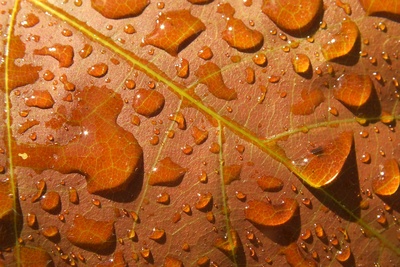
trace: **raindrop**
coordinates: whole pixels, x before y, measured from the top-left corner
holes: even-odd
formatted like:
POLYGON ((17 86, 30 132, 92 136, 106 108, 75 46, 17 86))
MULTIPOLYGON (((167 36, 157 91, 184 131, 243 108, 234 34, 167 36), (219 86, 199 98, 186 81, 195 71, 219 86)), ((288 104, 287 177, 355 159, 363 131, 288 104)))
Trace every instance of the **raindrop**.
POLYGON ((202 257, 197 260, 197 265, 200 267, 206 267, 210 266, 210 259, 206 256, 204 256, 202 257))
POLYGON ((310 242, 312 241, 312 233, 310 229, 306 229, 306 230, 303 234, 302 232, 300 238, 305 241, 310 242))
POLYGON ((355 46, 358 38, 359 38, 359 31, 357 25, 348 18, 343 20, 341 28, 338 33, 332 35, 332 39, 327 43, 322 45, 322 54, 327 61, 332 60, 348 55, 352 50, 355 46))
POLYGON ((187 59, 181 58, 178 64, 175 65, 176 73, 177 76, 181 78, 187 78, 189 74, 189 63, 187 59))
POLYGON ((225 238, 217 238, 215 242, 214 241, 214 246, 216 247, 223 252, 229 255, 236 255, 238 250, 242 247, 241 241, 239 236, 237 232, 233 229, 230 229, 228 233, 223 237, 225 238))
POLYGON ((47 238, 51 240, 53 240, 57 238, 58 237, 59 239, 60 232, 59 234, 59 229, 55 226, 49 226, 41 230, 42 235, 47 238))
POLYGON ((214 142, 210 145, 209 150, 210 152, 214 154, 218 154, 220 151, 220 145, 218 143, 214 142))
POLYGON ((186 155, 191 155, 193 152, 193 147, 187 144, 185 146, 181 147, 181 151, 186 155))
POLYGON ((151 262, 153 258, 151 251, 149 248, 142 248, 140 251, 141 256, 148 262, 151 262))
POLYGON ((372 187, 375 193, 381 196, 390 196, 394 194, 398 190, 400 182, 400 176, 399 165, 395 159, 388 159, 384 164, 380 166, 380 170, 378 176, 372 180, 372 187))
POLYGON ((141 88, 134 91, 133 102, 132 106, 137 113, 144 116, 148 118, 153 117, 159 114, 162 110, 164 106, 165 102, 165 97, 159 92, 155 90, 141 88))
POLYGON ((89 44, 85 44, 83 48, 79 51, 79 54, 81 58, 86 58, 92 53, 93 49, 93 47, 89 44))
POLYGON ((199 67, 194 74, 200 79, 199 83, 205 84, 208 88, 209 92, 217 98, 229 101, 232 100, 237 99, 237 92, 233 89, 229 89, 225 84, 221 73, 221 69, 215 64, 211 62, 207 62, 199 67))
POLYGON ((91 4, 92 8, 99 12, 103 16, 110 19, 118 19, 132 17, 140 15, 151 1, 147 0, 126 0, 123 5, 120 3, 113 0, 91 0, 91 4))
POLYGON ((162 266, 167 267, 182 267, 184 266, 182 261, 174 257, 170 256, 166 256, 165 260, 164 261, 164 265, 162 266))
POLYGON ((254 84, 255 82, 255 73, 254 69, 253 69, 249 67, 248 66, 245 70, 245 79, 248 84, 254 84))
POLYGON ((199 145, 203 143, 207 140, 208 136, 208 131, 199 129, 198 127, 194 126, 192 129, 192 136, 196 145, 199 145))
POLYGON ((351 254, 351 250, 349 246, 345 246, 345 247, 338 251, 337 252, 335 257, 338 262, 344 263, 348 261, 351 257, 352 253, 351 254))
POLYGON ((99 208, 101 208, 101 203, 99 199, 93 198, 91 201, 93 205, 99 208))
POLYGON ((280 76, 272 75, 270 77, 269 75, 268 81, 271 83, 278 83, 280 80, 280 76))
POLYGON ((157 200, 156 202, 161 204, 168 205, 170 202, 170 195, 168 193, 164 192, 162 193, 157 196, 157 200))
POLYGON ((236 191, 235 195, 237 199, 241 201, 245 201, 247 196, 246 195, 246 194, 240 191, 236 191))
POLYGON ((352 14, 352 10, 350 5, 347 3, 345 3, 340 0, 336 0, 336 5, 341 8, 342 8, 345 13, 350 16, 352 14))
POLYGON ((310 71, 311 67, 311 63, 310 60, 307 55, 303 54, 296 54, 296 55, 292 60, 292 64, 295 72, 299 74, 304 74, 310 71))
POLYGON ((263 67, 265 67, 267 64, 267 58, 265 54, 263 53, 259 53, 257 54, 252 57, 252 61, 257 65, 263 67))
POLYGON ((88 68, 87 73, 92 76, 98 78, 102 77, 106 75, 108 71, 108 65, 104 63, 98 63, 88 68))
POLYGON ((213 198, 212 194, 208 192, 209 193, 203 194, 198 194, 198 200, 195 205, 195 208, 198 210, 202 211, 206 211, 212 208, 213 198))
POLYGON ((271 192, 277 192, 281 190, 282 190, 283 186, 284 185, 282 180, 276 177, 263 175, 263 176, 258 177, 257 182, 258 186, 264 191, 271 192))
POLYGON ((165 240, 166 236, 165 231, 162 229, 154 228, 150 236, 148 237, 151 239, 158 242, 163 242, 161 241, 165 240))
POLYGON ((368 164, 371 162, 371 157, 370 153, 366 152, 364 152, 361 157, 360 160, 362 162, 368 164))
POLYGON ((168 117, 169 120, 174 121, 175 121, 178 126, 179 129, 184 130, 186 129, 186 120, 182 113, 179 111, 173 114, 170 114, 168 117))
POLYGON ((314 224, 314 228, 316 236, 321 239, 325 239, 326 238, 326 234, 323 228, 320 224, 314 224))
POLYGON ((295 115, 308 115, 313 114, 315 110, 325 99, 324 95, 321 89, 317 89, 319 88, 309 90, 308 88, 304 88, 301 92, 301 95, 302 101, 296 103, 291 106, 291 112, 295 115))
POLYGON ((198 52, 198 56, 203 59, 205 60, 209 60, 213 57, 213 53, 210 47, 208 46, 203 46, 201 50, 198 52))
POLYGON ((36 214, 32 212, 29 212, 26 217, 26 220, 29 227, 33 228, 37 228, 38 223, 37 220, 36 214))
POLYGON ((59 79, 63 84, 64 86, 64 90, 69 91, 74 91, 75 89, 75 85, 67 80, 67 78, 66 74, 62 74, 59 79))
POLYGON ((54 73, 49 70, 46 70, 43 75, 43 79, 47 81, 49 81, 53 80, 55 76, 54 73))
POLYGON ((239 165, 233 164, 235 165, 223 166, 223 176, 224 184, 227 185, 236 180, 240 180, 240 175, 242 167, 243 166, 239 165))
POLYGON ((136 30, 132 24, 128 24, 124 26, 124 32, 127 34, 132 34, 136 32, 136 30))
POLYGON ((76 188, 72 187, 70 187, 68 192, 69 194, 69 201, 74 204, 79 204, 79 196, 77 191, 76 188))
POLYGON ((207 221, 209 221, 211 223, 215 223, 215 217, 212 211, 210 211, 206 213, 206 217, 207 221))
POLYGON ((152 169, 149 175, 149 179, 148 183, 151 185, 168 186, 175 186, 180 184, 187 170, 171 160, 171 158, 167 157, 162 160, 158 162, 156 166, 152 169))
POLYGON ((70 67, 73 63, 74 51, 72 46, 68 45, 54 44, 53 46, 49 47, 42 47, 44 48, 34 50, 34 55, 44 55, 42 56, 48 55, 54 58, 59 61, 59 67, 70 67))
POLYGON ((50 213, 54 214, 59 212, 61 208, 61 200, 60 196, 57 192, 53 191, 50 191, 43 195, 43 196, 40 202, 41 206, 42 209, 50 213))
POLYGON ((36 25, 40 22, 40 20, 35 14, 31 13, 30 13, 26 15, 24 20, 20 22, 20 25, 24 27, 24 28, 28 28, 32 27, 36 25))
POLYGON ((174 11, 169 11, 164 13, 160 13, 156 21, 156 25, 153 31, 144 38, 142 46, 148 44, 162 49, 172 56, 177 56, 178 52, 182 49, 184 44, 189 41, 193 41, 200 33, 206 29, 206 28, 200 19, 191 15, 189 10, 178 10, 174 11))

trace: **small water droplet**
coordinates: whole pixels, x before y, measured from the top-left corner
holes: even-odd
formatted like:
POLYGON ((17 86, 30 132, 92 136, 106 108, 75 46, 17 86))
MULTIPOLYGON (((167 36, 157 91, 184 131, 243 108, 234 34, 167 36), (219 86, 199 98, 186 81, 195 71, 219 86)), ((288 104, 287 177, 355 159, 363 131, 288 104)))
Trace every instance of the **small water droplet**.
POLYGON ((134 91, 133 102, 132 106, 136 112, 148 118, 153 117, 157 115, 161 112, 164 107, 165 101, 165 97, 159 92, 155 90, 149 89, 145 89, 141 88, 134 91))
POLYGON ((305 241, 310 242, 312 241, 312 233, 310 229, 306 229, 306 230, 303 234, 302 232, 300 238, 305 241))
POLYGON ((344 263, 348 261, 351 257, 352 253, 351 254, 351 250, 349 246, 345 246, 345 247, 338 251, 337 252, 335 256, 336 260, 342 263, 344 263))
POLYGON ((151 251, 149 248, 145 248, 143 247, 140 251, 141 256, 148 262, 151 262, 153 258, 151 251))
POLYGON ((170 202, 170 195, 168 193, 164 192, 160 194, 157 197, 157 203, 164 204, 164 205, 168 205, 170 202))
POLYGON ((192 213, 191 208, 189 204, 184 204, 182 207, 182 211, 189 215, 193 214, 192 213))
POLYGON ((245 70, 245 79, 248 84, 254 84, 255 82, 255 73, 254 69, 250 68, 252 67, 247 67, 245 70))
POLYGON ((195 208, 198 210, 202 211, 206 211, 212 208, 213 198, 212 194, 208 192, 209 193, 203 194, 198 194, 198 200, 195 205, 195 208))
POLYGON ((210 152, 214 154, 218 154, 220 151, 220 145, 218 143, 214 142, 210 145, 209 150, 210 152))
POLYGON ((151 171, 149 175, 149 179, 148 184, 153 185, 174 186, 180 184, 187 170, 171 160, 171 158, 167 157, 157 163, 157 164, 151 171))
POLYGON ((151 239, 158 242, 162 242, 166 237, 165 230, 156 228, 154 228, 150 236, 148 237, 151 239))
POLYGON ((32 212, 29 212, 26 217, 26 220, 29 227, 33 228, 37 228, 38 224, 36 214, 32 212))
POLYGON ((314 228, 316 236, 321 239, 325 239, 326 238, 326 234, 323 228, 320 224, 314 224, 314 228))
POLYGON ((79 51, 79 54, 81 58, 86 58, 92 53, 93 49, 93 47, 89 44, 85 44, 83 48, 79 51))
POLYGON ((267 64, 267 58, 265 54, 263 53, 259 53, 255 55, 252 58, 253 62, 257 65, 263 67, 265 67, 267 64))
POLYGON ((47 227, 41 230, 42 235, 51 240, 55 239, 60 236, 59 229, 55 226, 47 226, 47 227))
POLYGON ((340 0, 336 0, 336 5, 341 8, 342 8, 345 13, 350 16, 352 14, 352 10, 350 5, 347 3, 345 3, 340 0))
POLYGON ((34 26, 38 24, 40 21, 39 17, 32 13, 28 13, 28 14, 23 17, 25 17, 23 21, 19 22, 21 23, 19 24, 25 28, 29 28, 34 26))
POLYGON ((299 74, 304 74, 310 71, 311 67, 311 63, 310 60, 307 55, 303 54, 296 54, 296 55, 292 60, 293 67, 295 72, 299 74))
POLYGON ((69 190, 69 201, 74 204, 79 204, 79 196, 77 191, 76 188, 72 187, 70 187, 69 190))
POLYGON ((108 71, 108 65, 104 63, 98 63, 88 68, 87 73, 92 76, 98 78, 102 77, 106 75, 108 71))

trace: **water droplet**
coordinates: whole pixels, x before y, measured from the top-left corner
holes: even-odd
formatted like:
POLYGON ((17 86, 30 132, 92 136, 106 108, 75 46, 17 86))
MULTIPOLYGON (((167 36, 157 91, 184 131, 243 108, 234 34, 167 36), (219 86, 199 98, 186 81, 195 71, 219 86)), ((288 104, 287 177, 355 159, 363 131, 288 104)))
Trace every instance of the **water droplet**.
POLYGON ((400 182, 400 176, 399 165, 395 159, 390 159, 385 162, 383 166, 381 164, 378 176, 372 180, 372 187, 374 191, 377 195, 384 196, 390 196, 394 194, 398 190, 400 182))
POLYGON ((214 154, 218 154, 220 151, 220 145, 218 143, 214 142, 210 145, 209 150, 210 152, 214 154))
POLYGON ((215 64, 211 62, 207 62, 199 67, 194 74, 200 79, 199 83, 205 84, 208 88, 209 92, 217 98, 229 101, 232 100, 237 99, 237 92, 233 89, 229 89, 225 84, 221 73, 221 69, 215 64))
POLYGON ((182 261, 174 257, 170 256, 166 256, 165 260, 164 261, 164 265, 162 266, 167 267, 182 267, 184 266, 182 261))
POLYGON ((287 246, 282 249, 282 253, 285 255, 287 263, 292 267, 300 266, 303 267, 317 267, 318 265, 312 260, 304 257, 300 250, 298 246, 295 242, 293 242, 287 246))
POLYGON ((47 109, 52 108, 55 102, 50 93, 46 90, 33 90, 33 92, 31 96, 25 98, 25 104, 30 107, 36 107, 44 109, 47 109))
POLYGON ((101 208, 101 201, 100 200, 96 198, 92 198, 92 200, 91 201, 93 205, 99 208, 101 208))
POLYGON ((189 10, 178 10, 161 13, 157 18, 156 25, 153 31, 144 38, 143 45, 149 44, 162 49, 173 56, 177 56, 178 52, 186 46, 188 41, 193 41, 200 33, 206 29, 206 28, 200 19, 191 15, 189 10))
POLYGON ((54 44, 53 46, 49 47, 42 47, 44 48, 34 50, 34 55, 48 55, 54 58, 59 61, 59 67, 69 67, 73 64, 74 50, 72 46, 68 45, 54 44))
POLYGON ((400 15, 400 3, 397 1, 391 1, 386 4, 385 5, 380 2, 376 2, 371 0, 361 0, 360 2, 367 15, 374 15, 381 16, 389 18, 400 15))
POLYGON ((31 202, 33 203, 39 200, 45 192, 46 190, 46 182, 42 179, 35 184, 37 191, 32 197, 31 202))
POLYGON ((72 36, 73 34, 71 30, 67 29, 63 29, 61 33, 62 33, 63 36, 68 37, 72 36))
POLYGON ((50 255, 50 254, 40 247, 28 246, 18 246, 13 249, 14 253, 14 259, 18 259, 18 263, 22 266, 55 266, 51 256, 50 255))
POLYGON ((265 67, 267 64, 267 58, 265 54, 263 53, 259 53, 257 54, 252 57, 252 61, 257 65, 263 67, 265 67))
POLYGON ((164 204, 164 205, 168 205, 170 202, 170 195, 168 193, 165 192, 161 193, 161 194, 157 196, 157 203, 164 204))
POLYGON ((189 252, 190 250, 190 245, 189 244, 185 242, 182 246, 182 250, 186 251, 184 252, 189 252))
POLYGON ((186 120, 182 113, 179 111, 173 114, 170 114, 168 118, 170 120, 175 121, 178 126, 179 129, 184 130, 186 129, 186 120))
POLYGON ((245 79, 248 84, 254 84, 255 82, 255 72, 253 68, 249 67, 248 66, 245 70, 245 79))
POLYGON ((237 165, 233 164, 235 165, 223 166, 223 176, 224 184, 227 185, 236 180, 240 180, 240 175, 242 167, 241 165, 237 165))
POLYGON ((311 64, 310 60, 308 56, 304 54, 296 54, 296 55, 292 60, 292 64, 295 72, 299 74, 304 74, 310 71, 311 68, 311 64))
POLYGON ((213 53, 210 47, 208 46, 203 46, 201 50, 198 52, 198 56, 203 59, 205 60, 209 60, 213 57, 213 53))
POLYGON ((210 260, 207 256, 203 256, 197 260, 197 265, 201 267, 206 267, 210 266, 210 260))
POLYGON ((321 50, 323 55, 326 60, 332 60, 348 55, 352 51, 356 44, 357 40, 359 37, 359 31, 357 26, 354 22, 347 18, 342 23, 341 30, 337 33, 333 34, 331 40, 325 44, 323 44, 321 50))
POLYGON ((66 74, 62 74, 59 79, 63 84, 64 86, 64 90, 69 91, 74 91, 75 89, 75 85, 67 80, 67 78, 66 74))
POLYGON ((295 216, 298 216, 299 206, 295 199, 288 198, 284 198, 282 203, 274 205, 266 202, 256 200, 252 200, 247 202, 248 206, 245 210, 245 215, 246 219, 253 223, 257 225, 269 227, 274 226, 278 226, 282 225, 286 223, 295 216))
POLYGON ((368 164, 371 162, 371 157, 370 153, 366 152, 364 152, 361 157, 360 160, 362 162, 368 164))
POLYGON ((79 51, 79 54, 81 58, 86 58, 92 53, 93 49, 93 47, 89 44, 85 44, 83 48, 79 51))
POLYGON ((326 238, 326 234, 323 228, 320 224, 314 224, 314 228, 316 236, 321 239, 325 239, 326 238))
POLYGON ((382 123, 390 125, 394 122, 395 119, 393 115, 390 113, 386 111, 382 111, 381 114, 380 119, 382 123))
POLYGON ((350 5, 347 3, 345 3, 340 0, 336 0, 336 5, 341 8, 342 8, 345 13, 350 16, 352 14, 352 10, 350 5))
POLYGON ((59 193, 58 193, 54 191, 50 191, 43 195, 43 196, 40 202, 41 206, 42 209, 50 213, 54 214, 59 213, 59 212, 61 209, 61 199, 59 193))
POLYGON ((74 204, 79 204, 79 198, 78 193, 76 189, 77 188, 71 187, 70 186, 68 193, 69 191, 69 201, 74 204))
POLYGON ((280 76, 272 75, 270 77, 269 75, 268 81, 271 83, 278 83, 280 80, 280 76))
POLYGON ((312 233, 310 229, 306 229, 306 231, 305 232, 301 234, 300 238, 305 241, 310 242, 312 241, 312 233))
POLYGON ((171 160, 171 158, 167 157, 157 163, 157 164, 151 171, 149 175, 149 179, 148 183, 151 185, 168 186, 175 186, 180 184, 187 170, 171 160))
POLYGON ((103 253, 110 250, 115 246, 116 240, 114 226, 114 221, 100 221, 86 218, 81 215, 76 215, 71 226, 67 231, 67 239, 74 245, 84 249, 98 253, 103 253))
POLYGON ((222 39, 228 43, 228 45, 240 51, 245 52, 253 52, 260 49, 263 44, 264 40, 263 35, 259 31, 248 28, 242 20, 233 17, 235 11, 229 3, 219 4, 217 12, 224 14, 226 18, 226 25, 225 29, 222 33, 222 39))
POLYGON ((281 179, 271 176, 263 175, 258 178, 257 181, 258 186, 264 191, 271 192, 276 192, 280 191, 283 187, 283 182, 281 179))
POLYGON ((136 30, 132 24, 128 24, 124 26, 124 32, 127 34, 132 34, 136 32, 136 30))
POLYGON ((49 81, 53 80, 55 76, 54 73, 49 70, 46 70, 43 75, 43 79, 47 81, 49 81))
POLYGON ((215 223, 215 217, 212 211, 210 211, 206 213, 206 217, 207 221, 209 221, 211 223, 215 223))
POLYGON ((199 199, 198 200, 195 205, 195 208, 201 211, 206 211, 212 208, 213 198, 212 194, 208 192, 209 193, 203 194, 198 194, 199 199))
POLYGON ((192 213, 191 208, 189 204, 184 204, 182 207, 182 211, 189 215, 193 214, 192 213))
POLYGON ((113 0, 91 0, 91 4, 92 8, 99 12, 103 16, 110 19, 118 19, 132 17, 140 15, 151 1, 147 0, 128 0, 123 3, 117 2, 113 0))
POLYGON ((189 74, 189 63, 187 59, 181 58, 178 64, 175 65, 176 73, 177 76, 181 78, 187 78, 189 74))
POLYGON ((245 201, 247 196, 246 195, 246 194, 240 191, 236 191, 235 195, 237 199, 241 201, 245 201))
POLYGON ((320 147, 323 149, 323 153, 314 154, 310 152, 302 161, 305 165, 298 165, 301 176, 310 186, 317 187, 326 186, 336 180, 349 154, 354 141, 352 132, 342 132, 335 140, 328 140, 320 147))
POLYGON ((322 90, 317 88, 309 90, 308 88, 304 88, 301 93, 301 97, 303 101, 299 102, 296 103, 291 106, 291 112, 295 115, 308 115, 313 114, 315 110, 325 99, 324 95, 322 90))
POLYGON ((150 236, 148 237, 151 239, 158 242, 163 242, 163 239, 165 242, 166 235, 164 230, 162 229, 154 228, 150 236))
POLYGON ((18 132, 19 134, 23 134, 24 133, 31 128, 35 126, 40 124, 40 122, 39 121, 30 119, 23 123, 19 125, 18 132))
POLYGON ((338 110, 334 107, 329 107, 328 110, 330 113, 331 114, 335 116, 338 116, 339 114, 338 110))
POLYGON ((20 22, 20 25, 24 27, 25 28, 29 28, 34 26, 40 22, 39 18, 34 14, 33 13, 29 13, 25 16, 24 20, 20 22))
POLYGON ((335 257, 338 262, 344 263, 348 261, 351 257, 352 253, 351 254, 351 250, 349 246, 345 246, 340 250, 338 250, 335 257))
POLYGON ((88 68, 87 73, 92 76, 98 78, 102 77, 107 74, 108 70, 108 65, 104 63, 98 63, 88 68))
POLYGON ((191 155, 193 152, 193 147, 187 144, 185 144, 182 148, 181 146, 181 151, 186 155, 191 155))
POLYGON ((38 224, 36 214, 32 212, 29 212, 26 217, 26 220, 29 227, 33 228, 37 228, 38 224))
POLYGON ((49 226, 41 230, 42 235, 47 238, 51 240, 55 240, 55 239, 59 238, 60 235, 59 230, 56 226, 49 226))
POLYGON ((308 198, 304 198, 303 197, 302 202, 306 207, 311 208, 312 208, 312 203, 310 199, 308 198))
POLYGON ((262 10, 277 26, 286 32, 292 34, 297 35, 301 35, 305 33, 314 25, 315 21, 318 17, 322 10, 322 1, 311 1, 303 0, 299 1, 293 0, 278 0, 274 1, 263 1, 262 10), (297 14, 302 14, 301 16, 297 14))
POLYGON ((194 126, 192 129, 192 136, 196 145, 199 145, 203 143, 207 140, 208 136, 208 131, 199 129, 198 127, 194 126))
POLYGON ((163 108, 165 103, 165 99, 163 95, 159 92, 155 90, 149 89, 140 88, 140 89, 134 91, 133 102, 132 106, 137 113, 144 116, 148 118, 153 117, 157 115, 161 112, 163 108))

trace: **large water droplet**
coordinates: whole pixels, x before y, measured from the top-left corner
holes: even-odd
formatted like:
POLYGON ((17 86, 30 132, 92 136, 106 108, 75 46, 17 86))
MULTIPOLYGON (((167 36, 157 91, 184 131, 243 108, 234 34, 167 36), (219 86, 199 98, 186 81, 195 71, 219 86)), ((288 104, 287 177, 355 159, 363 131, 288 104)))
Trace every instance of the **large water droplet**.
POLYGON ((175 186, 180 184, 187 170, 171 160, 171 158, 167 157, 162 160, 158 162, 156 166, 153 168, 149 174, 148 182, 150 185, 169 186, 175 186))
POLYGON ((242 165, 241 165, 233 164, 235 165, 223 166, 223 176, 224 184, 226 184, 227 185, 236 180, 240 180, 240 175, 242 167, 242 165))
POLYGON ((296 54, 296 55, 292 60, 293 67, 295 72, 299 74, 305 74, 309 72, 311 68, 311 64, 310 60, 308 56, 304 54, 296 54))
POLYGON ((184 266, 182 261, 172 256, 166 256, 164 261, 164 265, 162 266, 167 267, 182 267, 184 266))
POLYGON ((373 89, 373 84, 371 80, 368 75, 348 74, 342 74, 337 80, 337 84, 334 88, 333 92, 335 98, 342 102, 343 104, 352 109, 361 107, 368 102, 372 95, 373 89))
MULTIPOLYGON (((311 152, 303 158, 302 163, 297 166, 301 178, 309 185, 313 187, 320 187, 328 185, 335 181, 341 171, 343 166, 349 155, 353 144, 353 132, 343 132, 335 140, 329 140, 322 144, 318 150, 318 153, 311 152)), ((295 160, 293 163, 297 165, 295 160)))
POLYGON ((283 181, 280 179, 272 176, 268 176, 265 175, 258 177, 257 182, 258 186, 264 191, 271 192, 276 192, 280 191, 283 187, 283 181))
POLYGON ((312 1, 304 0, 263 0, 262 11, 280 28, 286 32, 297 35, 302 35, 306 33, 313 26, 322 10, 323 1, 319 0, 312 1))
POLYGON ((207 211, 212 208, 213 198, 212 194, 209 192, 205 194, 198 194, 199 199, 198 200, 195 205, 195 208, 201 211, 207 211))
POLYGON ((379 175, 373 179, 372 183, 372 187, 375 193, 381 196, 390 196, 394 194, 398 190, 400 182, 400 178, 399 165, 395 159, 390 159, 385 162, 383 166, 380 166, 379 175))
POLYGON ((108 70, 108 65, 104 63, 98 63, 88 68, 87 73, 92 76, 98 78, 102 77, 107 74, 108 70))
POLYGON ((173 56, 177 56, 178 52, 188 45, 192 41, 206 28, 200 19, 191 15, 189 10, 179 10, 175 11, 171 11, 162 13, 158 16, 154 30, 144 38, 143 45, 149 44, 162 49, 173 56))
POLYGON ((53 46, 49 47, 42 47, 44 48, 34 50, 34 54, 37 55, 47 55, 52 57, 59 61, 59 67, 69 67, 73 64, 74 50, 72 46, 68 45, 54 44, 53 46))
POLYGON ((34 14, 32 13, 30 13, 26 15, 24 20, 20 22, 20 25, 26 28, 29 28, 34 26, 40 22, 39 18, 34 14))
POLYGON ((148 117, 153 117, 157 115, 161 112, 163 108, 165 103, 165 99, 163 95, 156 90, 140 88, 134 92, 133 101, 132 105, 135 111, 141 115, 148 117))
POLYGON ((60 196, 57 192, 53 191, 49 191, 51 192, 47 192, 42 198, 40 202, 42 209, 50 213, 55 214, 59 213, 61 209, 61 200, 60 196))
POLYGON ((114 19, 118 19, 132 17, 140 15, 151 1, 147 0, 127 0, 122 2, 118 1, 110 0, 91 0, 91 6, 102 15, 107 18, 114 19))
POLYGON ((25 99, 25 104, 30 107, 36 107, 44 109, 52 108, 55 102, 54 101, 51 94, 46 90, 33 90, 33 91, 32 95, 26 98, 25 99))
POLYGON ((332 60, 348 55, 352 51, 355 46, 357 41, 359 38, 359 31, 357 26, 354 22, 347 18, 342 23, 341 28, 339 32, 332 35, 332 39, 324 45, 323 43, 321 50, 323 55, 326 60, 332 60))
POLYGON ((74 245, 87 250, 102 254, 108 252, 116 246, 116 240, 114 226, 114 221, 100 221, 86 218, 81 215, 76 215, 71 226, 67 231, 67 239, 74 245))
POLYGON ((282 253, 285 255, 287 263, 292 267, 317 267, 318 265, 312 260, 304 257, 300 250, 298 246, 295 242, 294 242, 282 249, 282 253))
POLYGON ((225 84, 222 77, 221 70, 216 64, 211 62, 207 62, 199 67, 194 74, 200 79, 199 82, 206 85, 208 88, 209 92, 219 99, 228 100, 226 101, 237 99, 237 92, 233 89, 229 89, 225 84))
POLYGON ((274 205, 266 202, 255 200, 248 201, 248 206, 245 210, 245 215, 246 219, 255 224, 261 226, 269 227, 274 226, 280 226, 286 223, 294 217, 298 216, 299 206, 296 200, 289 198, 284 198, 282 203, 274 205))
POLYGON ((198 127, 194 126, 192 129, 192 136, 196 145, 199 145, 203 143, 207 140, 208 136, 208 131, 199 129, 198 127))
POLYGON ((304 88, 301 93, 301 96, 303 100, 304 101, 293 104, 291 108, 291 112, 295 115, 308 115, 312 114, 315 110, 325 99, 324 95, 321 89, 315 89, 309 90, 308 88, 304 88))
POLYGON ((360 3, 368 15, 374 15, 381 16, 389 18, 394 18, 400 16, 400 2, 396 0, 382 1, 376 2, 378 1, 368 0, 359 0, 360 3))
POLYGON ((14 253, 14 257, 16 261, 17 262, 22 266, 42 266, 55 267, 54 263, 50 254, 43 249, 39 247, 27 246, 18 246, 13 249, 14 253))

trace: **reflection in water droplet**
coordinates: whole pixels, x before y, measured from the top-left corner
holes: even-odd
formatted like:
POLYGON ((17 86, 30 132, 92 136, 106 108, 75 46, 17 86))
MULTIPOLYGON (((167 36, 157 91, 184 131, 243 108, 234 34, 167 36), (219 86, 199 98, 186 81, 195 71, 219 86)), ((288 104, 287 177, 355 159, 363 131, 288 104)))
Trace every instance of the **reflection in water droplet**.
POLYGON ((268 176, 265 175, 258 177, 257 182, 258 186, 264 191, 271 192, 276 192, 280 191, 283 187, 283 181, 280 179, 272 176, 268 176))
POLYGON ((316 236, 320 238, 320 239, 324 239, 326 238, 326 234, 323 228, 320 224, 314 224, 314 228, 316 236))
POLYGON ((368 15, 376 15, 385 17, 390 18, 395 17, 400 15, 400 2, 395 0, 384 2, 380 1, 378 2, 371 0, 359 0, 360 3, 367 14, 368 15))
POLYGON ((153 168, 149 174, 148 178, 148 182, 150 185, 169 186, 175 186, 180 184, 187 170, 171 160, 171 158, 167 157, 157 163, 157 165, 153 168))
POLYGON ((259 53, 257 54, 252 57, 252 61, 257 65, 263 67, 265 67, 267 64, 267 58, 265 54, 263 53, 259 53))
POLYGON ((107 74, 108 70, 108 65, 104 63, 98 63, 88 68, 87 73, 92 76, 98 78, 102 77, 107 74))
POLYGON ((323 4, 321 0, 312 1, 304 0, 277 0, 273 1, 269 0, 263 0, 262 11, 280 28, 286 32, 297 35, 302 34, 306 32, 314 25, 315 21, 322 10, 322 4, 323 4))
POLYGON ((390 159, 385 162, 383 166, 381 164, 378 176, 372 180, 372 187, 375 193, 381 196, 390 196, 394 194, 398 190, 400 182, 400 176, 399 165, 395 159, 390 159))
POLYGON ((284 224, 291 220, 293 217, 298 216, 299 209, 299 205, 295 199, 288 198, 284 198, 281 204, 272 205, 272 204, 265 202, 256 200, 252 200, 247 202, 248 206, 245 210, 245 215, 246 219, 255 224, 261 226, 271 227, 272 226, 279 226, 284 224))
POLYGON ((192 136, 196 145, 199 145, 203 143, 207 140, 208 136, 208 131, 199 129, 198 127, 194 126, 192 129, 192 136))
POLYGON ((67 235, 67 239, 74 245, 84 249, 98 253, 103 253, 111 249, 115 246, 116 240, 113 221, 100 221, 86 218, 81 215, 77 215, 74 219, 72 224, 66 233, 67 235))
POLYGON ((151 262, 153 258, 151 251, 149 248, 142 248, 140 251, 141 256, 148 262, 151 262))
POLYGON ((352 253, 351 252, 350 246, 346 246, 340 250, 338 250, 335 257, 339 262, 344 263, 348 261, 351 257, 352 253))
POLYGON ((33 90, 32 96, 25 98, 25 104, 30 107, 36 107, 44 109, 47 109, 52 108, 55 102, 48 90, 33 90))
POLYGON ((165 103, 165 99, 163 95, 159 92, 155 90, 149 89, 145 89, 141 88, 134 91, 133 102, 132 106, 136 112, 148 118, 153 117, 157 115, 161 112, 163 108, 165 103))
POLYGON ((170 195, 168 193, 165 192, 161 193, 161 194, 157 196, 157 200, 156 202, 161 204, 168 205, 170 202, 170 195))
POLYGON ((373 89, 373 84, 371 80, 367 75, 348 74, 344 74, 337 79, 337 84, 334 88, 334 97, 340 101, 348 107, 353 108, 357 108, 362 106, 368 102, 372 95, 373 89))
POLYGON ((166 235, 164 230, 162 229, 160 229, 154 228, 150 236, 148 237, 151 239, 155 241, 161 242, 164 238, 165 240, 166 235))
POLYGON ((166 256, 164 261, 164 265, 162 266, 167 267, 182 267, 184 266, 182 261, 174 257, 170 256, 166 256))
MULTIPOLYGON (((354 22, 347 18, 342 23, 341 30, 337 33, 333 34, 331 40, 325 44, 323 44, 321 50, 323 55, 326 60, 332 60, 348 55, 352 51, 355 46, 357 41, 359 38, 359 31, 357 26, 354 22)), ((358 53, 358 51, 355 52, 358 53)))
POLYGON ((35 213, 31 212, 29 212, 26 217, 26 219, 28 226, 32 228, 36 228, 37 226, 37 218, 35 213))
POLYGON ((103 16, 110 19, 118 19, 132 17, 140 15, 151 1, 147 0, 127 0, 123 2, 116 1, 112 0, 91 0, 91 4, 92 8, 99 12, 103 16))
POLYGON ((304 88, 301 93, 301 96, 303 101, 293 104, 291 108, 291 112, 295 115, 308 115, 312 114, 315 110, 325 99, 324 95, 321 89, 313 89, 309 90, 308 88, 304 88))
POLYGON ((34 55, 48 55, 54 58, 59 61, 59 67, 69 67, 73 64, 74 50, 72 46, 68 45, 54 44, 53 46, 49 47, 42 47, 44 48, 34 50, 34 55))
POLYGON ((201 20, 191 15, 189 10, 177 10, 175 11, 169 11, 164 13, 160 13, 156 21, 156 25, 153 31, 144 38, 143 45, 149 44, 162 49, 173 56, 177 56, 178 52, 186 46, 206 28, 201 20))
POLYGON ((225 84, 221 73, 221 69, 215 64, 211 62, 207 62, 199 67, 194 74, 200 79, 199 82, 206 85, 208 88, 209 92, 219 99, 227 100, 228 101, 232 100, 237 99, 237 92, 233 89, 229 89, 225 84))

